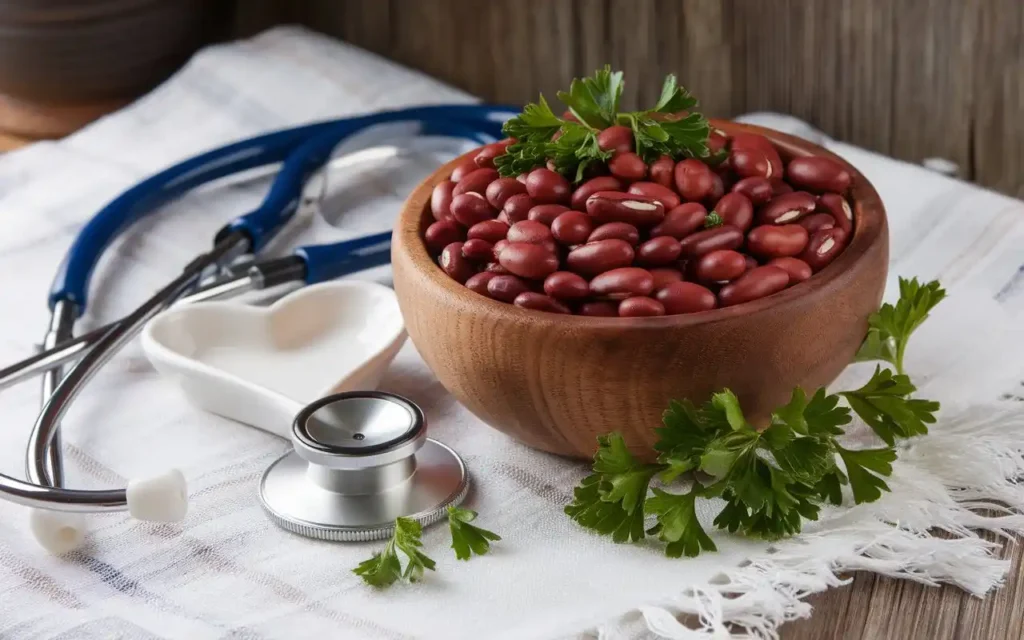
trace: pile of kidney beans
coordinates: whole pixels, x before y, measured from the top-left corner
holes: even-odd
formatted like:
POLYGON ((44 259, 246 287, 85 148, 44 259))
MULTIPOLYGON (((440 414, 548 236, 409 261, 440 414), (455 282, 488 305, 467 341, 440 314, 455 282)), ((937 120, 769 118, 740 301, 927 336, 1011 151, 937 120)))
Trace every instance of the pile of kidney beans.
POLYGON ((604 171, 574 187, 561 174, 544 167, 516 177, 501 178, 494 168, 494 158, 504 153, 510 139, 486 146, 434 188, 430 204, 435 221, 425 231, 424 241, 446 274, 478 294, 529 309, 594 316, 650 316, 691 313, 735 305, 767 296, 810 278, 844 250, 853 230, 853 214, 845 195, 852 177, 842 165, 826 157, 795 157, 786 166, 767 137, 741 133, 730 138, 715 129, 708 138, 712 153, 728 156, 714 167, 694 158, 676 162, 665 155, 648 165, 634 152, 631 129, 613 125, 598 136, 599 147, 613 153, 604 171), (712 209, 725 223, 705 229, 705 220, 712 209))

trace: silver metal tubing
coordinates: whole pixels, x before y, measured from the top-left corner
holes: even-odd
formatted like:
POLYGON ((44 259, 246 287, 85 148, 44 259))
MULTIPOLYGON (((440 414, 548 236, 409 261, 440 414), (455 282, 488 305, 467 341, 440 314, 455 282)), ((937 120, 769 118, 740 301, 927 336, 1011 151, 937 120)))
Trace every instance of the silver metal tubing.
MULTIPOLYGON (((68 301, 58 301, 53 307, 50 324, 41 345, 42 350, 50 349, 72 338, 75 319, 77 315, 76 305, 68 301)), ((51 444, 47 449, 47 463, 42 476, 36 474, 33 465, 26 463, 26 477, 31 483, 60 487, 64 485, 63 461, 61 435, 58 429, 51 444)), ((41 403, 45 403, 59 383, 63 372, 60 366, 47 372, 43 377, 41 388, 41 403)))
MULTIPOLYGON (((116 325, 118 320, 76 337, 69 337, 51 344, 44 343, 44 349, 37 354, 6 367, 0 370, 0 391, 39 375, 80 359, 86 351, 116 325)), ((249 273, 234 273, 230 276, 215 281, 199 289, 177 302, 188 303, 216 300, 233 297, 259 288, 260 282, 249 273)))
MULTIPOLYGON (((223 237, 210 252, 197 258, 184 268, 179 276, 111 328, 62 380, 44 405, 31 432, 28 446, 30 459, 36 474, 44 477, 47 463, 47 450, 65 413, 85 385, 112 356, 138 333, 150 319, 194 288, 209 268, 223 263, 249 247, 248 237, 239 232, 233 232, 223 237)), ((127 509, 126 490, 84 491, 42 486, 38 484, 25 482, 0 474, 0 494, 12 501, 26 506, 60 511, 93 512, 121 511, 127 509)))

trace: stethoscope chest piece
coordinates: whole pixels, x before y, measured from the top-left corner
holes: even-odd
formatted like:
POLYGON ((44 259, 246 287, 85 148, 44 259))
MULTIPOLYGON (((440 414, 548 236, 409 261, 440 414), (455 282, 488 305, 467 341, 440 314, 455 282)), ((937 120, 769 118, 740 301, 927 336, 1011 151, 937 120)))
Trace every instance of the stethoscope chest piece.
POLYGON ((426 525, 444 517, 448 506, 460 504, 468 491, 468 475, 462 460, 450 447, 426 437, 426 423, 420 407, 399 396, 381 392, 350 392, 328 396, 306 406, 296 417, 292 429, 293 450, 273 463, 264 474, 260 486, 260 502, 273 521, 290 532, 316 539, 335 541, 362 541, 390 537, 396 517, 410 517, 426 525))

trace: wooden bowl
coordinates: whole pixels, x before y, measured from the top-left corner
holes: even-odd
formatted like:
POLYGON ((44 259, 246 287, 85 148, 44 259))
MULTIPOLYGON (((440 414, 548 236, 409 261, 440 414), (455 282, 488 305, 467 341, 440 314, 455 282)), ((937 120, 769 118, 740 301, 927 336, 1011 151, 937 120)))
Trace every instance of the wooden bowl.
POLYGON ((855 234, 845 251, 831 264, 809 280, 753 302, 696 314, 643 318, 600 318, 562 315, 522 309, 478 295, 448 277, 429 256, 421 235, 432 220, 429 204, 432 189, 471 153, 443 166, 422 183, 407 200, 396 227, 393 249, 394 284, 410 338, 441 383, 476 416, 496 429, 532 447, 557 454, 581 458, 593 456, 599 435, 618 430, 635 454, 650 460, 662 414, 671 399, 689 398, 698 404, 726 386, 738 395, 747 416, 756 424, 765 421, 775 407, 787 402, 797 384, 810 392, 832 382, 851 361, 866 332, 868 316, 879 307, 887 275, 888 233, 885 212, 877 192, 862 174, 833 154, 806 141, 768 129, 715 120, 712 124, 728 133, 753 132, 769 137, 785 159, 806 155, 826 156, 842 162, 854 176, 850 199, 855 217, 855 234))

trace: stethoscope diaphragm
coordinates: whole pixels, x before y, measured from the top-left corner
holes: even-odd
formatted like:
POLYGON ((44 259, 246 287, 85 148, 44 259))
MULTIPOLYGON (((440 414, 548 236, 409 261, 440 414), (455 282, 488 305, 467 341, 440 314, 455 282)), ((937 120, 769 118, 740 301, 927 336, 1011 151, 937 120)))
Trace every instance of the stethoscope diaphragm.
POLYGON ((426 437, 426 420, 420 408, 405 398, 390 393, 368 391, 333 394, 307 405, 295 418, 292 430, 293 450, 273 463, 264 473, 259 490, 261 505, 276 524, 293 533, 316 539, 334 541, 366 541, 390 537, 397 517, 409 517, 427 526, 445 516, 447 507, 460 504, 468 491, 468 475, 462 459, 448 446, 426 437))

